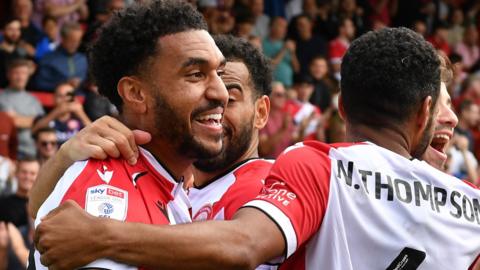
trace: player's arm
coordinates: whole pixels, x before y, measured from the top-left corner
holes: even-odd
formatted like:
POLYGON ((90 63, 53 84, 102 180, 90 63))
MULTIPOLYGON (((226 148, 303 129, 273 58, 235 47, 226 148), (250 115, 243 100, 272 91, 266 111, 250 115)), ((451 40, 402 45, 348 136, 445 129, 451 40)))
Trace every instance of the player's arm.
POLYGON ((249 202, 245 208, 240 209, 231 221, 213 221, 173 226, 159 226, 130 223, 123 223, 106 219, 99 219, 87 214, 76 203, 66 202, 47 216, 37 228, 35 242, 41 254, 41 262, 56 269, 70 269, 86 264, 99 258, 105 257, 125 263, 148 266, 157 269, 249 269, 283 255, 289 256, 314 233, 319 229, 327 203, 329 176, 329 169, 325 170, 317 162, 323 162, 325 167, 330 160, 320 160, 309 152, 299 151, 286 158, 279 157, 266 181, 266 187, 255 201, 249 202), (298 158, 306 155, 307 163, 298 158), (289 184, 279 179, 290 178, 289 184), (81 239, 75 235, 82 235, 81 239))
POLYGON ((36 246, 42 254, 41 260, 44 265, 58 269, 73 269, 97 259, 103 257, 134 265, 140 265, 160 269, 253 269, 258 265, 275 257, 282 255, 285 247, 285 241, 278 226, 262 212, 252 208, 241 209, 233 221, 212 221, 172 226, 156 226, 137 223, 124 223, 109 219, 96 218, 84 212, 79 206, 72 202, 66 202, 43 220, 37 230, 36 246), (47 237, 40 237, 46 231, 57 232, 47 237), (73 239, 70 235, 83 235, 73 239), (62 245, 57 245, 58 241, 62 241, 62 245))
POLYGON ((138 150, 136 144, 142 144, 146 143, 151 139, 148 133, 136 130, 132 131, 117 120, 109 116, 105 116, 97 120, 83 129, 72 138, 62 145, 56 155, 47 161, 42 167, 35 183, 30 193, 29 204, 31 215, 35 218, 39 208, 53 190, 56 184, 68 167, 72 165, 75 161, 84 160, 89 158, 102 159, 109 157, 117 157, 121 156, 131 163, 135 163, 138 156, 138 150))

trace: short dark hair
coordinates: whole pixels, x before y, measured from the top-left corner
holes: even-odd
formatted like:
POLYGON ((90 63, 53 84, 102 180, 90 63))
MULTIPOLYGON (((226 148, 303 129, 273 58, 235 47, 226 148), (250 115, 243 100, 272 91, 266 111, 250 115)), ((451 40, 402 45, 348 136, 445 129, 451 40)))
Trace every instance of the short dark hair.
POLYGON ((218 35, 213 37, 216 44, 224 56, 228 61, 236 61, 243 62, 246 66, 249 72, 253 87, 255 92, 253 96, 256 99, 264 95, 270 95, 271 91, 272 73, 269 61, 262 53, 247 41, 246 40, 229 35, 218 35))
POLYGON ((389 127, 404 123, 417 111, 422 101, 430 95, 432 99, 432 109, 435 105, 440 91, 440 61, 435 49, 418 34, 411 30, 403 28, 388 28, 377 31, 368 32, 353 42, 343 58, 341 69, 341 90, 346 118, 352 123, 361 124, 376 127, 389 127))
POLYGON ((50 127, 44 127, 39 129, 34 133, 32 135, 33 138, 36 142, 38 139, 40 134, 43 133, 55 133, 56 135, 56 130, 54 128, 50 127))
POLYGON ((91 73, 102 95, 107 97, 121 111, 122 100, 117 91, 117 83, 122 77, 139 74, 149 58, 157 54, 161 48, 157 44, 159 38, 168 35, 193 30, 207 30, 207 26, 201 14, 193 8, 190 4, 179 1, 155 0, 143 4, 137 3, 113 15, 112 19, 104 26, 98 39, 90 49, 91 73))
POLYGON ((19 165, 23 163, 27 163, 34 162, 39 163, 39 161, 36 157, 32 156, 23 156, 25 157, 18 158, 17 161, 17 166, 21 166, 19 165))
POLYGON ((81 26, 78 22, 67 22, 61 27, 60 32, 61 37, 64 38, 68 36, 72 31, 83 31, 82 27, 81 26))
POLYGON ((18 67, 26 67, 30 68, 32 66, 32 62, 30 60, 22 58, 14 58, 13 60, 7 61, 6 66, 7 72, 18 67))

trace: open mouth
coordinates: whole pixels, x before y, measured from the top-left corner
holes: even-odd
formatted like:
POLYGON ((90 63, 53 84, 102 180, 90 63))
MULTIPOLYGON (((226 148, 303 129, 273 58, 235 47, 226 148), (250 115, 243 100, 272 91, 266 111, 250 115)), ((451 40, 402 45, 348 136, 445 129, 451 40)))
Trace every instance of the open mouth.
POLYGON ((433 149, 441 153, 446 154, 446 150, 448 142, 449 142, 450 138, 448 135, 444 134, 435 134, 430 145, 433 149))
POLYGON ((213 126, 222 127, 222 114, 218 113, 214 113, 216 114, 209 114, 201 116, 196 117, 195 120, 205 125, 213 126))

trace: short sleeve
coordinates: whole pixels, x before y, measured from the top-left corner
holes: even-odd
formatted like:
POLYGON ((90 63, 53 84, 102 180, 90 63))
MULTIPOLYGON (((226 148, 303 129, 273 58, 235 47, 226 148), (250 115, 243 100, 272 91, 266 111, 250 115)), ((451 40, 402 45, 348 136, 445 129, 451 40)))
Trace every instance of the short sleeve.
POLYGON ((272 219, 280 228, 285 238, 287 250, 286 251, 286 258, 294 253, 297 248, 308 240, 320 227, 327 207, 330 178, 330 159, 324 150, 319 149, 301 144, 298 144, 289 148, 281 155, 274 164, 265 182, 265 187, 257 198, 244 205, 244 207, 253 207, 262 211, 272 219))

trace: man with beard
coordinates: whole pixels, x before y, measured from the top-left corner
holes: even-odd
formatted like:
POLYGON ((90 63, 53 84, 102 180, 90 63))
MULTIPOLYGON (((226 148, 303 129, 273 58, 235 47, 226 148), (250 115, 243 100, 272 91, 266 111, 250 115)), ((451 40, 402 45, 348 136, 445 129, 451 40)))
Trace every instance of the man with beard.
MULTIPOLYGON (((267 59, 256 49, 250 44, 242 39, 221 35, 215 37, 215 42, 227 61, 222 79, 229 93, 229 102, 225 112, 223 125, 224 131, 223 142, 224 146, 222 152, 214 158, 197 160, 194 164, 194 186, 188 190, 192 206, 192 216, 195 221, 211 219, 230 219, 238 208, 258 194, 263 186, 261 181, 267 174, 271 166, 271 161, 258 158, 258 132, 266 124, 270 105, 268 96, 271 91, 271 71, 267 59)), ((98 126, 118 132, 126 138, 135 135, 130 132, 125 134, 121 133, 128 130, 127 126, 120 130, 113 129, 117 126, 124 126, 117 120, 108 117, 104 117, 95 123, 96 127, 88 126, 59 150, 67 154, 76 153, 68 159, 62 159, 62 154, 55 156, 58 162, 49 162, 57 165, 63 163, 61 167, 55 168, 51 166, 44 169, 51 173, 57 169, 56 174, 60 177, 65 171, 60 168, 69 166, 69 159, 79 158, 78 154, 82 154, 84 159, 97 154, 90 151, 89 146, 103 147, 102 143, 95 146, 96 141, 100 142, 111 137, 102 137, 106 132, 98 133, 98 126)), ((47 178, 43 176, 39 176, 39 182, 32 191, 30 205, 32 213, 36 214, 38 208, 52 190, 58 179, 54 178, 47 178)), ((117 152, 130 146, 122 146, 118 145, 117 152)), ((105 157, 109 153, 108 149, 103 149, 105 157)), ((129 157, 129 151, 124 157, 129 157)))
POLYGON ((155 226, 120 222, 88 216, 74 203, 67 202, 45 218, 37 230, 36 244, 45 251, 42 258, 58 269, 68 269, 102 256, 134 264, 147 264, 163 269, 251 269, 264 261, 282 262, 281 269, 423 269, 468 269, 478 257, 480 248, 480 231, 475 217, 478 213, 480 191, 439 171, 418 159, 430 144, 434 131, 434 120, 438 115, 437 101, 440 90, 440 64, 434 48, 417 34, 405 28, 397 28, 367 33, 352 43, 342 61, 342 96, 339 107, 346 122, 348 143, 328 145, 320 142, 305 142, 289 148, 277 159, 265 181, 265 187, 259 196, 239 209, 231 221, 211 221, 175 226, 155 226), (72 239, 72 233, 99 236, 94 238, 72 239), (82 247, 96 245, 96 250, 87 250, 82 247), (73 258, 65 258, 73 251, 78 255, 73 258))
MULTIPOLYGON (((226 61, 209 34, 203 17, 188 3, 158 0, 143 4, 136 4, 116 14, 104 28, 101 35, 92 48, 91 68, 100 92, 111 100, 121 112, 122 121, 128 128, 145 130, 154 137, 139 150, 138 158, 134 155, 124 158, 110 158, 103 160, 89 160, 75 163, 66 171, 53 192, 39 209, 39 216, 43 216, 66 200, 72 200, 83 206, 87 212, 95 216, 129 222, 155 224, 172 224, 190 222, 189 203, 183 187, 183 179, 189 176, 190 165, 197 159, 216 156, 222 149, 222 122, 224 108, 228 100, 228 93, 220 77, 226 61)), ((86 267, 92 268, 121 269, 131 269, 130 266, 123 265, 101 258, 86 267)), ((115 151, 112 141, 121 139, 115 131, 107 130, 109 139, 98 142, 102 147, 115 151)), ((50 264, 40 258, 39 253, 35 252, 34 259, 30 259, 29 269, 43 269, 50 264)), ((129 137, 123 144, 134 144, 134 137, 129 137)), ((141 134, 144 143, 150 138, 145 134, 141 134)), ((48 168, 55 164, 47 162, 44 166, 48 168)), ((119 157, 116 153, 109 152, 110 156, 119 157)), ((42 247, 38 246, 38 251, 43 252, 42 247)), ((36 225, 42 221, 37 218, 36 225)))
POLYGON ((453 73, 449 59, 445 56, 439 54, 441 75, 440 93, 438 99, 439 112, 436 121, 435 131, 430 145, 425 152, 422 158, 432 166, 443 171, 447 158, 447 150, 449 143, 452 138, 454 129, 458 123, 458 119, 452 108, 452 103, 451 98, 447 90, 446 86, 452 78, 453 73))
MULTIPOLYGON (((248 201, 256 197, 263 186, 262 181, 266 176, 273 162, 258 158, 258 151, 259 131, 266 123, 270 105, 268 97, 271 90, 271 71, 267 59, 256 49, 246 41, 232 36, 215 36, 215 42, 227 61, 224 74, 222 78, 229 93, 229 101, 224 116, 224 147, 222 152, 216 157, 209 159, 200 159, 194 163, 194 186, 189 189, 189 197, 192 207, 192 217, 194 221, 231 219, 238 208, 248 201)), ((95 133, 98 129, 88 126, 59 150, 69 153, 82 153, 86 158, 90 154, 88 147, 98 141, 109 138, 102 137, 102 133, 95 133)), ((40 202, 44 201, 56 183, 57 179, 53 178, 48 179, 41 176, 31 195, 32 199, 30 204, 33 214, 37 211, 40 202)), ((122 124, 112 118, 104 117, 95 123, 106 129, 122 124)), ((128 130, 125 126, 123 130, 116 130, 112 128, 112 132, 121 132, 128 130)), ((64 159, 58 160, 57 164, 69 162, 64 159)), ((48 167, 49 172, 58 168, 48 167)), ((58 177, 65 171, 57 171, 58 177)), ((265 265, 261 269, 267 269, 271 266, 265 265)), ((125 138, 133 134, 124 134, 125 138)), ((69 166, 69 163, 61 166, 69 166)), ((56 159, 61 157, 57 154, 56 159)))

